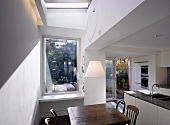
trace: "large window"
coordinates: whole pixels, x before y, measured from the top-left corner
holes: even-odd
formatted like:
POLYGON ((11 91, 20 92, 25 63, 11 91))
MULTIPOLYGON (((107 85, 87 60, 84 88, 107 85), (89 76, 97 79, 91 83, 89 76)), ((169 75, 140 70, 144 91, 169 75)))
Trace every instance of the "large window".
POLYGON ((77 70, 77 40, 60 39, 50 38, 46 38, 44 39, 45 41, 45 75, 46 79, 45 80, 45 93, 61 92, 76 91, 78 90, 77 79, 77 74, 76 76, 77 70))

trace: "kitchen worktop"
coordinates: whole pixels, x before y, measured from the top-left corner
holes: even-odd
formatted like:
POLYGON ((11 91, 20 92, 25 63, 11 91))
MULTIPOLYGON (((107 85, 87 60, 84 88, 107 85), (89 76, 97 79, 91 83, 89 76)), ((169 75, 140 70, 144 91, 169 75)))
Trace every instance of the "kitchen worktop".
POLYGON ((126 91, 128 92, 124 92, 127 93, 129 95, 142 100, 153 104, 164 108, 170 110, 170 101, 165 101, 154 98, 151 97, 145 94, 138 91, 133 91, 135 92, 130 91, 126 91))

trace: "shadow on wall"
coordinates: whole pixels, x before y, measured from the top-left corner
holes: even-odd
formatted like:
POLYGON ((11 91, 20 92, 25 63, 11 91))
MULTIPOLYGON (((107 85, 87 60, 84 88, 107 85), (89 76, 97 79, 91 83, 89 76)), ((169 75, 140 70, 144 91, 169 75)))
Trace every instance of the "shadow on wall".
POLYGON ((16 50, 19 48, 11 48, 14 50, 7 50, 6 48, 6 51, 4 46, 4 48, 0 46, 0 49, 3 50, 4 50, 3 53, 0 54, 1 61, 0 62, 0 90, 6 82, 11 76, 20 65, 25 59, 36 45, 39 41, 37 39, 37 42, 33 44, 36 44, 34 45, 29 45, 29 47, 23 44, 21 44, 21 47, 25 48, 26 47, 25 51, 21 51, 20 53, 17 54, 12 52, 13 51, 19 51, 21 50, 16 50))
MULTIPOLYGON (((2 18, 0 20, 0 70, 0 89, 19 66, 40 40, 41 39, 39 30, 37 26, 33 21, 32 12, 31 10, 27 10, 31 7, 26 8, 23 4, 27 4, 25 3, 23 3, 19 0, 12 0, 14 1, 9 0, 5 0, 1 5, 0 3, 0 14, 2 18)), ((28 0, 27 5, 28 4, 29 7, 30 2, 28 0)))

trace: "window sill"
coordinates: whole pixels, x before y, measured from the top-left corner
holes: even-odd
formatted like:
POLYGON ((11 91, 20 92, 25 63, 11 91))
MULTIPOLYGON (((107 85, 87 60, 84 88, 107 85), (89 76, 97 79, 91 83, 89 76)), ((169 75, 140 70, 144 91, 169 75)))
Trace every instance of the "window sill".
POLYGON ((40 97, 39 102, 43 102, 56 101, 70 100, 75 99, 84 99, 84 95, 81 93, 78 93, 74 94, 70 94, 56 95, 48 95, 42 96, 40 97))

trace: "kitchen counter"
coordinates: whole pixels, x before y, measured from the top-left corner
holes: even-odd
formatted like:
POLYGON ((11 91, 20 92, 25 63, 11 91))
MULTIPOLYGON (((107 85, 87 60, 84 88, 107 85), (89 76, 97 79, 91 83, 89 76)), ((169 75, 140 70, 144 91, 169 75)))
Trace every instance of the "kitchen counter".
POLYGON ((131 92, 127 92, 129 91, 125 92, 126 93, 129 95, 142 100, 153 104, 164 108, 170 110, 170 101, 165 101, 154 98, 151 97, 143 93, 137 91, 131 92))

